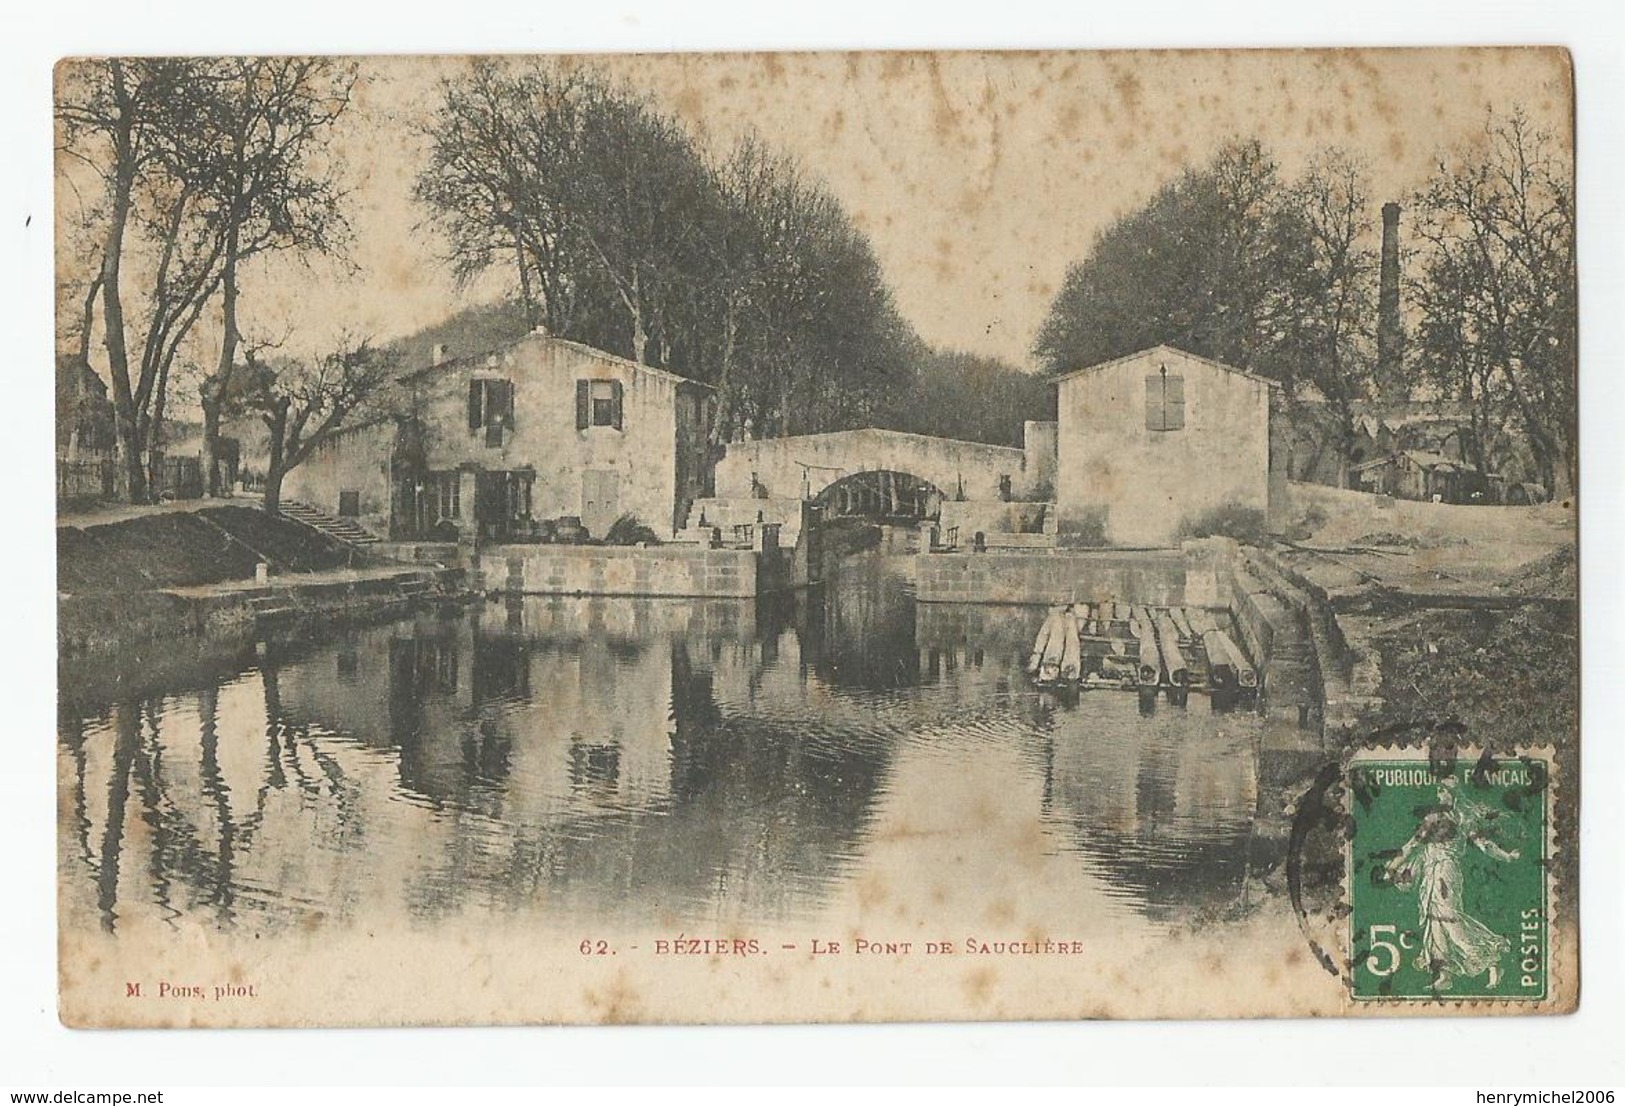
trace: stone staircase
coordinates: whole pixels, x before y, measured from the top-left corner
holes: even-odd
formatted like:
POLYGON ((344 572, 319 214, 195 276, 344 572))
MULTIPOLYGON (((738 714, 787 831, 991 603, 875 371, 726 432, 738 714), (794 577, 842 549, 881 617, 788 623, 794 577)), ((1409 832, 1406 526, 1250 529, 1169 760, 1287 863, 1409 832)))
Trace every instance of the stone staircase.
POLYGON ((315 529, 339 541, 358 546, 377 544, 380 539, 352 519, 335 516, 306 503, 295 500, 283 500, 280 505, 280 514, 315 529))

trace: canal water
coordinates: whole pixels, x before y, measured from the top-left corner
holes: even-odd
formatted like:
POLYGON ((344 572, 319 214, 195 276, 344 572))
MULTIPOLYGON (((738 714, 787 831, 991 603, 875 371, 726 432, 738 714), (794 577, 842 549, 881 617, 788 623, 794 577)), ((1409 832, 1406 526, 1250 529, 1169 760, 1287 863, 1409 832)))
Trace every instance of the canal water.
POLYGON ((153 658, 137 672, 63 666, 60 716, 62 905, 65 923, 114 931, 138 921, 195 921, 252 933, 394 920, 419 928, 481 916, 585 933, 601 925, 795 926, 875 904, 900 886, 951 921, 999 923, 1017 886, 1035 910, 1066 917, 1076 931, 1165 930, 1224 915, 1250 895, 1261 722, 1256 713, 1217 710, 1202 696, 1145 710, 1133 694, 1100 690, 1064 698, 1030 687, 1022 669, 1042 609, 914 603, 903 558, 854 557, 825 590, 778 602, 533 597, 230 652, 153 658))

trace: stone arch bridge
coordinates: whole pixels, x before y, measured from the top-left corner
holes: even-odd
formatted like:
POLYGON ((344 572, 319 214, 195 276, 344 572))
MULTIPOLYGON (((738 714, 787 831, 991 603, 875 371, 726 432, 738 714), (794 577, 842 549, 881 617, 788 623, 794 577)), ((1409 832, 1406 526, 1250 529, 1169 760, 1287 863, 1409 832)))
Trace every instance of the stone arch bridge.
POLYGON ((830 486, 861 472, 886 472, 910 476, 935 486, 945 497, 979 501, 1024 498, 1028 490, 1027 466, 1022 449, 871 428, 730 443, 715 470, 715 495, 720 498, 815 499, 830 486))

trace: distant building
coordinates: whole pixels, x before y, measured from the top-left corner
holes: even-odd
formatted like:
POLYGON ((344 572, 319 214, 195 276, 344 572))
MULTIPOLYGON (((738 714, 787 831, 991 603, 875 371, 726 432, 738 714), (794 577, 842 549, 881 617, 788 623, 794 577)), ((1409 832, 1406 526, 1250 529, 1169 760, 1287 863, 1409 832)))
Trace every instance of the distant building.
POLYGON ((538 331, 494 352, 444 361, 402 378, 402 401, 393 417, 358 426, 333 437, 287 477, 284 494, 397 539, 447 538, 476 532, 487 540, 522 540, 563 523, 562 532, 602 537, 621 515, 631 515, 666 538, 682 525, 690 504, 706 490, 711 389, 702 384, 538 331))
POLYGON ((105 383, 84 360, 74 355, 58 354, 56 360, 55 398, 56 402, 56 456, 63 460, 89 460, 111 456, 115 446, 114 409, 105 383))
POLYGON ((1275 413, 1278 384, 1262 377, 1164 345, 1058 377, 1058 406, 1056 490, 1062 532, 1103 528, 1105 538, 1114 544, 1163 545, 1176 540, 1182 525, 1220 507, 1253 508, 1267 515, 1284 500, 1285 454, 1275 413))
POLYGON ((1473 410, 1464 402, 1440 399, 1384 403, 1361 401, 1353 404, 1352 436, 1345 459, 1343 449, 1345 428, 1329 403, 1301 396, 1287 413, 1290 479, 1358 490, 1391 489, 1383 492, 1405 498, 1428 499, 1438 493, 1448 502, 1483 502, 1494 493, 1502 503, 1538 502, 1546 498, 1546 491, 1533 481, 1535 467, 1525 444, 1505 427, 1491 426, 1476 430, 1473 410), (1453 472, 1477 473, 1481 463, 1489 472, 1473 477, 1448 475, 1453 472), (1436 472, 1437 476, 1425 477, 1424 470, 1436 472))
POLYGON ((1406 499, 1470 505, 1514 504, 1519 505, 1543 502, 1550 498, 1547 489, 1533 482, 1509 481, 1500 473, 1483 473, 1460 459, 1422 450, 1403 449, 1353 467, 1350 481, 1359 490, 1406 499))

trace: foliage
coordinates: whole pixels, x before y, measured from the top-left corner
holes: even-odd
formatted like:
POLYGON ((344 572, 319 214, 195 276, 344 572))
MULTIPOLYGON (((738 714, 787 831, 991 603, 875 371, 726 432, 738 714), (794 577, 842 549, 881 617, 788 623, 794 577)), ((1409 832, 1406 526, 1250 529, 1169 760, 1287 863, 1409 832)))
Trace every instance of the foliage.
POLYGON ((1072 266, 1034 346, 1049 371, 1062 372, 1165 342, 1279 380, 1289 411, 1306 401, 1324 403, 1338 454, 1346 466, 1356 443, 1355 413, 1361 400, 1403 398, 1415 384, 1444 399, 1464 401, 1470 417, 1461 441, 1468 461, 1487 473, 1509 434, 1520 439, 1534 462, 1530 478, 1565 495, 1576 477, 1576 329, 1572 183, 1553 140, 1518 111, 1488 120, 1485 139, 1440 160, 1433 178, 1412 198, 1418 248, 1407 292, 1419 318, 1411 358, 1400 379, 1379 380, 1375 354, 1377 269, 1371 202, 1364 167, 1336 149, 1322 152, 1296 181, 1284 181, 1268 152, 1255 141, 1229 143, 1206 165, 1187 170, 1099 234, 1088 256, 1072 266))
POLYGON ((218 283, 211 242, 183 232, 186 189, 173 187, 181 169, 174 156, 185 128, 185 91, 194 84, 199 63, 182 59, 105 60, 64 66, 57 113, 59 150, 65 161, 92 168, 103 190, 85 231, 96 239, 94 274, 88 276, 79 338, 81 355, 87 359, 99 298, 120 459, 120 484, 132 502, 144 501, 149 480, 145 456, 176 352, 218 283), (126 292, 124 265, 127 257, 147 270, 146 295, 126 292), (154 239, 143 231, 172 227, 174 232, 154 239))
POLYGON ((112 59, 85 60, 64 66, 57 115, 64 174, 88 167, 100 182, 102 195, 87 213, 85 232, 95 240, 78 320, 79 355, 88 361, 92 333, 100 323, 117 429, 122 490, 133 503, 145 500, 165 418, 166 402, 180 351, 218 295, 222 302, 220 368, 204 387, 206 442, 218 427, 215 419, 236 356, 238 267, 258 253, 274 250, 339 250, 347 232, 326 143, 333 124, 348 106, 355 67, 325 59, 112 59))
POLYGON ((436 323, 419 329, 388 344, 388 348, 398 356, 404 366, 410 369, 430 365, 435 346, 443 346, 453 356, 481 353, 504 346, 523 337, 531 329, 525 318, 523 305, 513 298, 493 303, 466 307, 436 323))
POLYGON ((1278 380, 1290 404, 1302 395, 1327 401, 1335 415, 1339 450, 1346 461, 1354 441, 1354 403, 1369 391, 1376 269, 1364 167, 1338 150, 1323 151, 1297 181, 1284 181, 1270 153, 1255 140, 1228 143, 1206 165, 1190 168, 1162 188, 1144 207, 1123 216, 1099 234, 1088 256, 1072 266, 1035 343, 1035 352, 1051 373, 1061 373, 1164 343, 1278 380))
MULTIPOLYGON (((1276 289, 1278 330, 1272 375, 1281 380, 1288 409, 1298 404, 1301 392, 1308 390, 1324 399, 1340 469, 1339 485, 1347 485, 1347 470, 1356 447, 1356 404, 1377 391, 1375 292, 1378 276, 1377 255, 1370 245, 1373 227, 1364 167, 1336 149, 1323 152, 1282 196, 1280 217, 1290 246, 1276 289)), ((1402 388, 1402 381, 1387 381, 1389 389, 1402 388)))
POLYGON ((1227 502, 1183 519, 1176 531, 1176 539, 1181 541, 1191 539, 1216 536, 1228 537, 1244 544, 1261 545, 1268 541, 1268 530, 1265 512, 1259 508, 1227 502))
POLYGON ((918 342, 896 311, 871 246, 825 187, 751 136, 721 158, 712 157, 681 125, 646 98, 586 66, 491 60, 441 84, 439 108, 425 127, 431 158, 417 178, 416 195, 449 243, 447 260, 463 278, 509 266, 529 324, 714 385, 718 390, 716 441, 868 424, 907 384, 907 366, 918 342))
POLYGON ((1295 520, 1288 524, 1283 535, 1289 541, 1303 541, 1309 539, 1329 521, 1329 516, 1320 504, 1310 504, 1295 520))
POLYGON ((1053 389, 1045 379, 1021 371, 1003 361, 964 352, 928 350, 923 353, 908 388, 878 422, 885 428, 1016 447, 1022 446, 1025 421, 1047 421, 1055 419, 1053 389))
POLYGON ((1485 141, 1441 160, 1432 179, 1413 201, 1421 215, 1419 234, 1427 248, 1411 289, 1421 314, 1416 343, 1420 370, 1445 395, 1465 402, 1470 413, 1467 454, 1480 471, 1489 471, 1492 440, 1508 427, 1522 438, 1534 460, 1535 480, 1565 496, 1577 480, 1577 303, 1572 185, 1568 164, 1558 157, 1552 136, 1534 128, 1522 113, 1488 120, 1485 141))
POLYGON ((1283 368, 1273 344, 1281 298, 1277 278, 1300 247, 1284 214, 1284 187, 1274 160, 1257 140, 1229 142, 1206 166, 1190 168, 1161 188, 1144 207, 1124 215, 1098 235, 1087 258, 1071 266, 1033 348, 1050 373, 1059 373, 1116 358, 1162 342, 1246 369, 1277 376, 1283 368))
POLYGON ((401 369, 397 354, 365 342, 347 343, 319 357, 273 365, 260 359, 257 349, 245 349, 245 406, 259 415, 269 435, 269 457, 263 502, 268 510, 278 510, 283 479, 332 436, 365 418, 389 415, 403 401, 393 393, 401 369))
POLYGON ((220 420, 231 394, 239 341, 239 275, 243 266, 260 253, 286 251, 331 254, 341 251, 350 235, 334 166, 326 156, 330 130, 348 106, 355 81, 355 67, 320 58, 224 58, 208 65, 187 145, 191 168, 186 179, 206 200, 200 219, 220 241, 221 345, 216 368, 199 383, 203 414, 203 466, 209 493, 219 493, 216 465, 220 420))
POLYGON ((634 514, 628 513, 618 517, 605 534, 604 544, 617 546, 660 545, 660 539, 653 529, 645 524, 634 514))

